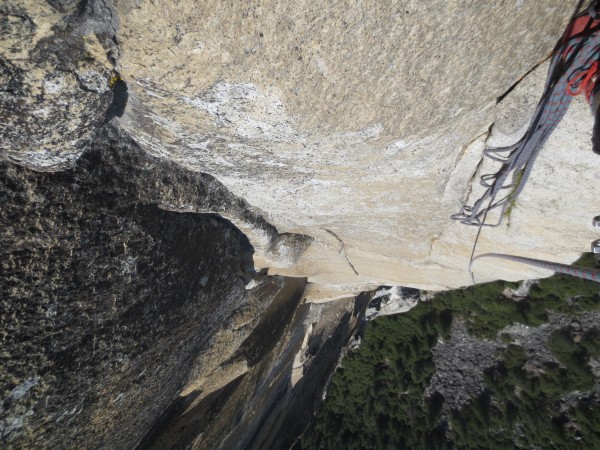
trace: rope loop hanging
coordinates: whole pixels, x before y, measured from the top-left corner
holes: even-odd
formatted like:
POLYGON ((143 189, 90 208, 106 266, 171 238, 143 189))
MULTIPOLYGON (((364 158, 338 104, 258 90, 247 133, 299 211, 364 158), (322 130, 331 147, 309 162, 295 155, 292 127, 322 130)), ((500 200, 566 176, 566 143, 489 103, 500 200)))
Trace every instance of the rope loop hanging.
POLYGON ((498 148, 486 148, 483 153, 486 157, 503 164, 496 173, 483 175, 480 180, 482 185, 487 188, 481 197, 470 207, 465 205, 459 213, 452 216, 453 219, 467 225, 482 226, 496 226, 500 224, 507 207, 517 198, 524 188, 540 150, 567 111, 573 96, 584 93, 590 102, 600 67, 600 21, 597 2, 593 3, 573 19, 554 50, 550 63, 544 92, 525 135, 516 143, 510 146, 498 148), (493 209, 500 209, 500 218, 497 224, 487 224, 483 218, 493 209), (510 191, 497 200, 499 193, 506 190, 510 191))

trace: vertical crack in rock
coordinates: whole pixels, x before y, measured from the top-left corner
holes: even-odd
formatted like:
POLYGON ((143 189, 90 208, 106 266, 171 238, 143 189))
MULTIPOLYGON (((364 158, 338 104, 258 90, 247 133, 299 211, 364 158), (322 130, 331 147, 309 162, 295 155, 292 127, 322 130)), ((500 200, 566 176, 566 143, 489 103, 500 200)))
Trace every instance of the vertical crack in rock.
MULTIPOLYGON (((496 99, 496 116, 497 114, 498 106, 502 104, 507 98, 512 93, 525 83, 532 82, 527 78, 531 76, 536 77, 540 75, 533 73, 539 70, 543 70, 547 62, 549 62, 550 56, 547 56, 535 64, 529 69, 514 83, 496 99)), ((467 152, 468 148, 483 138, 483 142, 487 143, 491 136, 492 137, 497 127, 496 120, 487 127, 487 131, 478 135, 464 146, 463 146, 454 166, 455 169, 467 152)), ((463 203, 466 202, 473 190, 474 184, 479 184, 480 170, 484 164, 485 158, 483 155, 472 173, 467 185, 468 186, 462 199, 463 203)), ((528 116, 529 118, 520 117, 515 120, 524 120, 528 123, 531 115, 526 111, 519 110, 520 116, 528 116)), ((446 188, 450 180, 449 178, 444 186, 444 196, 446 193, 446 188)), ((514 139, 515 142, 521 137, 516 135, 514 139)), ((535 99, 536 104, 539 99, 535 99)), ((534 114, 532 109, 531 114, 534 114)))
POLYGON ((354 266, 349 259, 346 253, 345 248, 345 243, 339 238, 337 234, 330 230, 324 228, 324 230, 330 234, 339 242, 341 246, 339 252, 345 259, 350 267, 356 275, 359 275, 358 271, 356 270, 354 266))
MULTIPOLYGON (((478 174, 480 168, 485 158, 481 156, 469 180, 468 181, 466 190, 464 195, 460 201, 467 201, 473 189, 473 185, 477 180, 479 175, 478 174)), ((478 140, 483 139, 484 143, 490 135, 493 127, 493 122, 488 128, 486 132, 479 135, 465 146, 463 148, 460 155, 459 162, 466 153, 471 145, 475 144, 478 140)))
POLYGON ((57 172, 41 172, 0 160, 0 194, 3 199, 0 221, 4 236, 1 242, 0 321, 4 333, 0 383, 4 400, 0 421, 4 430, 0 442, 11 445, 118 446, 133 447, 162 412, 173 402, 199 355, 211 348, 213 336, 251 294, 243 288, 251 261, 251 248, 237 229, 214 213, 243 218, 257 226, 269 227, 244 201, 232 195, 213 177, 184 169, 174 163, 152 157, 139 148, 124 132, 110 125, 70 169, 57 172))
POLYGON ((546 62, 550 60, 551 54, 542 59, 534 65, 528 70, 513 84, 503 93, 498 97, 496 103, 500 103, 527 77, 539 67, 546 62))

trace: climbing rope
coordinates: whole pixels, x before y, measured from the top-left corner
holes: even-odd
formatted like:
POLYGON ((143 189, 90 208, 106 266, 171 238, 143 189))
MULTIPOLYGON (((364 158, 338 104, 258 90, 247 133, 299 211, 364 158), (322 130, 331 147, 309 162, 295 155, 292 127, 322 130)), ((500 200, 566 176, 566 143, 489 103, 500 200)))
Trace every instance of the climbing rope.
POLYGON ((474 261, 480 258, 489 257, 499 258, 531 265, 554 271, 554 272, 566 274, 585 279, 600 282, 600 271, 598 270, 586 268, 580 268, 568 265, 536 259, 504 254, 494 253, 487 253, 476 256, 473 260, 474 261))
POLYGON ((518 197, 527 181, 540 150, 567 111, 573 96, 584 92, 590 100, 599 67, 600 45, 600 21, 590 16, 588 7, 573 20, 560 41, 551 60, 543 95, 536 109, 532 120, 525 135, 516 143, 510 146, 501 148, 488 148, 484 150, 484 156, 503 164, 496 173, 482 175, 480 179, 482 186, 486 187, 484 194, 471 206, 464 205, 461 212, 451 217, 466 225, 485 226, 499 226, 507 207, 518 197), (500 207, 500 217, 496 224, 484 223, 487 213, 500 207), (500 191, 510 191, 498 200, 500 191))
MULTIPOLYGON (((600 49, 600 0, 593 1, 585 10, 577 15, 583 0, 580 0, 572 20, 555 48, 551 59, 543 94, 526 133, 517 143, 507 147, 484 149, 484 156, 501 163, 500 169, 494 174, 485 174, 480 177, 480 182, 486 189, 482 196, 472 206, 464 205, 459 213, 450 217, 464 224, 479 227, 472 250, 469 266, 469 270, 474 281, 471 269, 478 240, 483 226, 494 227, 500 225, 508 207, 515 201, 524 188, 540 150, 567 111, 573 96, 583 93, 591 104, 599 71, 600 49), (500 208, 500 212, 497 224, 486 223, 488 212, 500 208), (502 191, 509 191, 498 200, 502 191)), ((485 256, 502 257, 529 263, 540 260, 496 254, 486 254, 485 256)), ((597 278, 589 278, 599 282, 597 278)))

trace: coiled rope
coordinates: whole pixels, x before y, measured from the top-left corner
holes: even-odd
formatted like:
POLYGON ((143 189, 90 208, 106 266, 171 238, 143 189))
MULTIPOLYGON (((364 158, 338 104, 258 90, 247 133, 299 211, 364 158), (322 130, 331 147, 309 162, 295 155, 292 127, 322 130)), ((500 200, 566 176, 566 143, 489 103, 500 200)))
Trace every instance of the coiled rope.
POLYGON ((594 1, 581 13, 577 14, 584 0, 580 0, 570 24, 555 48, 551 59, 543 94, 525 135, 516 143, 508 147, 484 149, 484 156, 503 164, 496 173, 481 175, 480 182, 486 189, 482 196, 472 206, 464 205, 459 213, 450 217, 464 224, 479 227, 470 257, 469 270, 473 279, 471 268, 474 259, 475 250, 483 226, 495 227, 500 225, 507 209, 517 198, 524 188, 540 150, 567 111, 573 97, 584 92, 589 102, 598 76, 600 53, 600 1, 594 1), (500 208, 498 223, 490 224, 486 222, 488 212, 500 208), (509 192, 498 199, 502 191, 509 192))

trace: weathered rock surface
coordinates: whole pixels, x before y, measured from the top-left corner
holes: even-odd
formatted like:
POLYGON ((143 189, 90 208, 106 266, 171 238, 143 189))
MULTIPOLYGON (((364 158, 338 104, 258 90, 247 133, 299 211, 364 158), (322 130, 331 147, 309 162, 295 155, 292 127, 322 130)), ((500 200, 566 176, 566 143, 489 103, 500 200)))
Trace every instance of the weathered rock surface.
POLYGON ((487 388, 483 379, 483 372, 494 365, 497 361, 496 350, 502 345, 498 342, 475 338, 469 334, 463 321, 455 321, 452 325, 451 335, 448 341, 440 341, 433 350, 433 354, 436 370, 431 380, 427 395, 437 392, 443 395, 448 409, 458 409, 470 400, 481 394, 487 388))
MULTIPOLYGON (((434 349, 433 354, 436 370, 426 391, 427 397, 437 393, 442 394, 445 402, 444 410, 459 409, 488 390, 484 378, 484 372, 494 368, 501 360, 498 350, 508 347, 507 341, 525 351, 526 360, 522 368, 532 379, 537 377, 550 367, 563 365, 557 359, 549 344, 551 335, 561 331, 565 331, 576 344, 588 336, 598 335, 599 311, 590 311, 575 317, 558 314, 550 314, 547 323, 536 327, 517 324, 506 327, 500 331, 495 340, 479 339, 472 336, 467 332, 463 321, 453 322, 450 339, 446 341, 439 341, 434 349)), ((596 403, 600 388, 599 363, 591 357, 589 364, 595 378, 594 388, 588 392, 575 391, 557 405, 564 408, 588 396, 596 403)))
MULTIPOLYGON (((121 25, 118 35, 124 53, 117 66, 130 85, 131 101, 122 123, 146 150, 196 170, 213 174, 230 189, 263 212, 279 230, 312 236, 315 240, 294 265, 271 263, 271 270, 309 278, 311 299, 328 298, 382 284, 437 289, 470 284, 466 265, 476 230, 449 222, 448 217, 459 210, 468 193, 490 125, 496 121, 497 132, 505 130, 501 110, 495 111, 496 99, 547 56, 563 30, 576 3, 556 0, 543 2, 465 3, 436 0, 427 2, 395 2, 378 5, 322 4, 303 0, 287 6, 274 1, 229 3, 208 0, 199 5, 177 2, 118 2, 121 25)), ((594 236, 587 229, 595 199, 591 188, 598 162, 590 152, 591 117, 585 105, 578 103, 543 153, 509 228, 503 227, 483 235, 481 249, 548 257, 567 262, 588 248, 594 236), (591 189, 571 190, 577 201, 548 189, 576 176, 591 189)), ((477 267, 478 281, 539 275, 536 269, 492 263, 477 267)), ((518 130, 527 124, 531 113, 521 108, 509 118, 518 130)), ((524 93, 527 107, 534 106, 541 91, 537 87, 524 93)), ((510 97, 522 95, 515 89, 510 97)))
POLYGON ((0 213, 1 241, 0 318, 2 333, 0 360, 0 444, 7 447, 130 448, 173 438, 165 417, 179 424, 190 417, 180 405, 185 405, 210 428, 203 434, 193 427, 183 436, 216 448, 232 432, 250 445, 264 422, 272 425, 260 441, 274 440, 281 431, 272 415, 277 410, 278 420, 296 417, 297 434, 306 426, 344 345, 364 311, 364 303, 348 299, 332 305, 300 305, 306 281, 254 272, 253 256, 290 265, 313 239, 299 234, 280 233, 244 200, 234 195, 212 176, 190 171, 173 162, 151 156, 132 141, 120 127, 106 124, 122 114, 128 100, 127 87, 113 67, 119 50, 114 35, 119 20, 110 2, 95 1, 76 3, 44 2, 10 2, 0 8, 2 85, 0 90, 1 110, 0 213), (220 409, 226 392, 236 411, 253 411, 250 418, 231 417, 231 409, 220 409), (302 381, 314 362, 323 380, 302 381), (306 402, 301 413, 288 405, 294 402, 306 402), (254 248, 230 220, 252 237, 254 248), (322 320, 311 310, 328 309, 322 320), (299 352, 304 364, 292 367, 299 352), (301 346, 308 339, 312 356, 301 346))
MULTIPOLYGON (((0 6, 0 82, 0 151, 4 157, 28 166, 43 170, 57 170, 72 164, 94 137, 98 127, 109 113, 109 106, 113 97, 112 90, 118 78, 113 68, 118 52, 115 40, 118 18, 110 0, 97 0, 85 2, 18 0, 8 0, 0 6)), ((110 110, 110 114, 123 112, 110 110)))
MULTIPOLYGON (((0 444, 15 447, 131 447, 266 448, 288 445, 305 426, 341 353, 362 318, 368 298, 348 295, 383 284, 437 289, 469 284, 466 265, 475 231, 448 221, 470 194, 484 144, 516 139, 530 116, 544 76, 541 65, 496 106, 496 99, 546 56, 563 29, 574 5, 557 0, 483 4, 437 1, 369 5, 263 2, 114 1, 7 0, 0 7, 0 262, 2 270, 0 281, 0 444)), ((479 248, 570 261, 596 237, 586 228, 596 201, 593 189, 600 163, 589 150, 591 118, 585 103, 578 101, 548 144, 513 214, 509 225, 484 233, 479 248), (578 180, 573 189, 556 192, 557 180, 578 180)), ((484 261, 477 268, 477 280, 538 276, 543 271, 484 261)))
POLYGON ((142 151, 135 154, 119 136, 105 137, 70 170, 54 173, 41 173, 3 161, 2 166, 2 246, 2 361, 0 375, 3 394, 2 439, 5 443, 33 445, 133 447, 158 415, 169 405, 192 367, 195 356, 207 348, 212 335, 243 302, 241 235, 231 225, 216 217, 167 211, 158 205, 159 191, 176 201, 168 191, 175 184, 189 201, 200 188, 200 201, 207 200, 201 177, 179 172, 180 177, 188 179, 190 188, 178 183, 176 167, 144 158, 142 151), (14 397, 26 386, 25 394, 14 397))
MULTIPOLYGON (((366 305, 351 299, 328 305, 301 305, 305 281, 254 274, 250 245, 237 228, 215 215, 197 213, 213 206, 236 204, 230 193, 210 177, 187 171, 170 162, 149 156, 123 134, 109 127, 71 169, 44 174, 9 162, 0 163, 2 244, 1 320, 2 338, 0 443, 15 446, 32 446, 133 448, 140 443, 161 443, 163 434, 172 440, 172 433, 161 417, 185 423, 190 419, 183 404, 195 419, 211 427, 203 434, 194 426, 184 433, 184 443, 202 442, 203 448, 217 448, 229 433, 236 433, 241 442, 251 442, 276 408, 279 420, 298 412, 288 403, 309 402, 297 432, 301 432, 322 395, 327 379, 366 305), (300 369, 300 382, 292 386, 292 364, 307 332, 317 369, 306 361, 300 369), (302 381, 305 370, 317 371, 325 379, 302 381), (206 404, 226 398, 236 406, 231 409, 217 402, 207 414, 206 404), (309 311, 314 308, 332 311, 322 319, 309 311), (308 333, 308 327, 316 329, 317 338, 308 333), (245 410, 251 417, 235 416, 245 410)), ((280 429, 272 424, 270 434, 280 429)))

